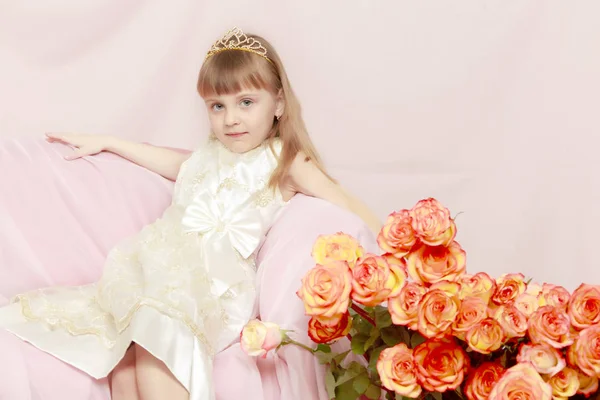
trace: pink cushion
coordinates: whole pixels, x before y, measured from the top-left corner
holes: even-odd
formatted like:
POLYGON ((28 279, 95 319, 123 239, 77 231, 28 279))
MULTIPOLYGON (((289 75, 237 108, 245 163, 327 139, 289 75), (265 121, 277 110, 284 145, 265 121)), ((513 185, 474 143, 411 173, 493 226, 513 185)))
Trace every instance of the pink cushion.
MULTIPOLYGON (((171 201, 172 182, 109 153, 68 162, 62 158, 72 150, 58 144, 50 144, 41 139, 0 140, 0 305, 19 292, 43 286, 84 284, 95 281, 100 276, 104 258, 112 246, 157 218, 171 201)), ((295 294, 301 278, 313 264, 309 253, 317 234, 344 231, 360 238, 368 248, 374 249, 376 245, 366 226, 356 216, 323 201, 305 196, 296 196, 272 228, 258 255, 259 265, 258 284, 261 291, 259 305, 262 317, 301 332, 306 329, 307 319, 295 294)), ((0 378, 0 399, 87 400, 109 399, 106 380, 96 381, 84 374, 4 332, 0 331, 0 378)), ((216 356, 215 375, 219 400, 241 398, 232 388, 245 387, 244 398, 250 393, 263 393, 265 399, 293 399, 299 385, 316 399, 324 397, 320 366, 303 350, 289 348, 257 365, 256 360, 242 354, 237 345, 216 356), (234 369, 244 384, 238 386, 230 385, 228 378, 234 369)), ((298 335, 299 340, 308 341, 306 335, 298 335)))
MULTIPOLYGON (((330 234, 342 231, 356 237, 367 251, 375 252, 378 248, 374 236, 365 224, 356 216, 336 206, 319 199, 297 194, 271 229, 258 255, 259 267, 257 281, 259 292, 259 311, 261 319, 277 323, 286 329, 295 330, 294 339, 310 345, 306 331, 309 318, 305 316, 302 303, 296 295, 301 279, 314 265, 311 255, 311 250, 317 235, 330 234)), ((270 354, 266 360, 258 360, 246 356, 237 345, 217 355, 215 362, 215 379, 218 389, 217 400, 232 400, 242 398, 252 400, 311 399, 318 400, 328 399, 323 380, 324 373, 323 366, 307 351, 294 346, 283 347, 277 354, 270 354), (243 377, 243 384, 231 386, 231 376, 243 377)), ((338 347, 348 346, 348 343, 339 343, 338 347)))
MULTIPOLYGON (((119 241, 155 219, 170 204, 172 184, 159 176, 111 154, 103 154, 73 161, 65 161, 62 157, 72 151, 61 144, 50 144, 41 139, 0 140, 0 304, 4 304, 12 295, 34 288, 56 285, 73 285, 94 282, 100 275, 104 259, 109 249, 119 241)), ((0 331, 0 399, 97 400, 109 398, 105 380, 97 381, 29 345, 19 341, 5 331, 0 331)))

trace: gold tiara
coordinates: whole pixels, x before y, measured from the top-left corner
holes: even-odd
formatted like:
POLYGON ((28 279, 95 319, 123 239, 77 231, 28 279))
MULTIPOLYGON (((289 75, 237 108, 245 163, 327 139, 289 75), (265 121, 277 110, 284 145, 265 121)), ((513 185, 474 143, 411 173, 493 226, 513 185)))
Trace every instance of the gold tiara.
POLYGON ((205 60, 218 53, 229 50, 237 50, 249 52, 256 54, 264 58, 270 62, 273 62, 268 57, 266 48, 257 40, 246 36, 241 29, 234 27, 227 32, 224 36, 212 45, 205 58, 205 60))

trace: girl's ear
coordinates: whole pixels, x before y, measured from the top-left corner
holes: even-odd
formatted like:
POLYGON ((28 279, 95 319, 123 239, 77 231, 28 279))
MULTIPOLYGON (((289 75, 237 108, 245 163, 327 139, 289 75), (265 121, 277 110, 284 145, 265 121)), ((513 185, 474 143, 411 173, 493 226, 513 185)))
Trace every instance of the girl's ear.
POLYGON ((282 90, 280 89, 277 95, 276 104, 276 109, 275 114, 278 118, 281 117, 285 109, 285 101, 284 99, 282 90))

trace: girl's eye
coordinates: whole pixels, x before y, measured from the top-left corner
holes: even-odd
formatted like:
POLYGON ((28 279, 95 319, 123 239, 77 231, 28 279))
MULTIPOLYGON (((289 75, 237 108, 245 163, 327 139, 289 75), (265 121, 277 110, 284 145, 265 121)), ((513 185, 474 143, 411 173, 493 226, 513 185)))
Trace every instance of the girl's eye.
POLYGON ((244 99, 246 100, 242 100, 241 104, 243 105, 241 106, 248 107, 253 104, 253 101, 248 99, 244 99))
POLYGON ((218 104, 213 104, 211 108, 212 108, 213 111, 218 111, 222 110, 223 106, 224 105, 220 104, 216 103, 218 104))

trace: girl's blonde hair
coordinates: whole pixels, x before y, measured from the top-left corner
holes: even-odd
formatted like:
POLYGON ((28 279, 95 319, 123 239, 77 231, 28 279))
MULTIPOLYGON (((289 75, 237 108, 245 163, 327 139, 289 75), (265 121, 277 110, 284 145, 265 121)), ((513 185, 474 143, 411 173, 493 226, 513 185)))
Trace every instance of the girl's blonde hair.
POLYGON ((331 179, 325 170, 320 157, 309 136, 301 114, 301 106, 292 88, 280 58, 271 44, 258 35, 248 34, 246 36, 260 42, 267 50, 268 60, 261 56, 248 51, 232 50, 222 51, 211 56, 205 61, 199 73, 197 88, 200 95, 205 98, 212 95, 232 94, 248 88, 269 90, 275 96, 281 95, 285 103, 284 111, 278 120, 274 118, 272 129, 267 139, 271 146, 274 138, 279 137, 283 143, 278 165, 273 173, 269 182, 269 187, 277 187, 281 185, 288 174, 291 164, 301 150, 306 156, 305 161, 311 160, 323 173, 331 179))

